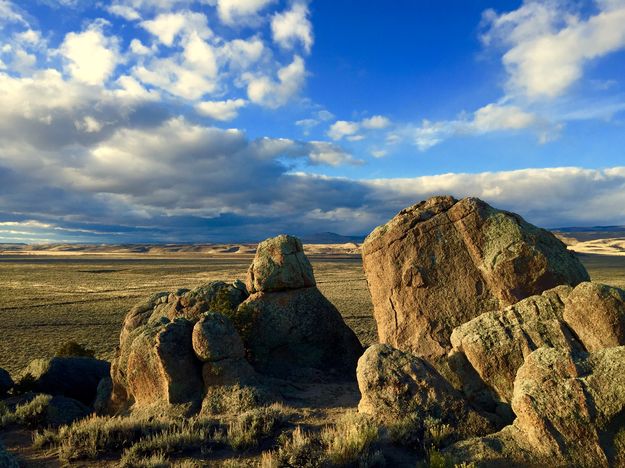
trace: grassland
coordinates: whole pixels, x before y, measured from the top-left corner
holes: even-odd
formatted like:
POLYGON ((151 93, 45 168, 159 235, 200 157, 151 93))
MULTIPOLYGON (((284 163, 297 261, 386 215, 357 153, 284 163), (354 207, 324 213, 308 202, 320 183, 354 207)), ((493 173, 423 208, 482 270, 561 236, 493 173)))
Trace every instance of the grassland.
MULTIPOLYGON (((160 257, 128 256, 35 256, 3 255, 0 259, 0 366, 14 373, 25 366, 31 359, 53 355, 55 350, 61 343, 72 340, 83 344, 96 351, 98 357, 110 359, 117 343, 121 322, 129 307, 151 293, 184 287, 191 288, 215 279, 232 280, 244 277, 253 257, 246 255, 160 257)), ((352 257, 332 258, 316 258, 312 259, 319 288, 336 305, 364 343, 375 341, 375 328, 371 313, 371 305, 359 258, 352 257)))
MULTIPOLYGON (((248 255, 180 256, 147 257, 139 255, 107 256, 36 256, 2 255, 0 261, 0 366, 14 373, 25 366, 31 359, 53 355, 59 344, 72 340, 79 342, 96 351, 96 356, 110 360, 117 342, 121 321, 130 306, 151 293, 183 287, 191 288, 211 280, 243 278, 252 257, 248 255)), ((330 257, 312 256, 312 260, 319 288, 337 307, 346 321, 354 329, 365 346, 376 341, 376 334, 370 299, 359 258, 355 256, 330 257)), ((594 280, 625 288, 625 257, 617 257, 584 255, 580 256, 594 280)))

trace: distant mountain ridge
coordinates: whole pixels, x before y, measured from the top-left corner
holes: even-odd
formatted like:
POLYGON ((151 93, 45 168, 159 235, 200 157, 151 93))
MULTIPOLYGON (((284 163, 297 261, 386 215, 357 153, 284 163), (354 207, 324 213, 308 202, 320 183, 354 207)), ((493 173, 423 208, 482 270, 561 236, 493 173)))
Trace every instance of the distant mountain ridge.
POLYGON ((331 232, 320 232, 322 233, 317 233, 303 236, 299 237, 303 244, 334 244, 355 243, 359 244, 363 242, 366 236, 346 236, 331 232))
POLYGON ((559 234, 565 237, 574 239, 579 242, 591 241, 593 240, 619 238, 625 237, 625 226, 594 226, 590 227, 563 227, 550 230, 556 234, 559 234))

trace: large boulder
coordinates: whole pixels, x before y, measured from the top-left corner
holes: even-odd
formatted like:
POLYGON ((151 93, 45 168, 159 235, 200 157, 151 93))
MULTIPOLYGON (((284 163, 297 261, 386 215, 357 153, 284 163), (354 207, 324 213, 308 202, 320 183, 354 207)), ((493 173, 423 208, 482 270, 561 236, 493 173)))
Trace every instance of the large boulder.
POLYGON ((303 247, 299 239, 288 235, 281 235, 259 243, 255 257, 248 271, 246 284, 250 293, 279 291, 316 286, 312 267, 304 253, 303 247))
POLYGON ((2 398, 13 388, 14 384, 10 374, 4 369, 0 368, 0 398, 2 398))
POLYGON ((200 365, 195 356, 192 345, 193 323, 183 317, 170 322, 166 319, 144 327, 131 343, 128 356, 126 371, 127 392, 130 400, 139 406, 149 406, 157 404, 170 405, 187 405, 191 407, 200 403, 203 391, 200 365))
POLYGON ((530 297, 500 311, 487 312, 456 328, 451 335, 452 350, 448 361, 451 365, 460 360, 457 354, 463 354, 471 366, 470 373, 466 372, 466 368, 455 369, 467 395, 471 397, 471 391, 466 387, 472 384, 471 372, 474 370, 482 381, 492 390, 494 399, 501 402, 510 403, 513 393, 515 375, 527 356, 540 347, 547 346, 580 351, 584 349, 562 320, 565 299, 571 294, 572 288, 568 286, 559 286, 540 295, 530 297))
POLYGON ((193 348, 196 355, 202 363, 202 375, 205 387, 220 385, 246 385, 256 382, 256 376, 254 370, 245 358, 245 352, 242 341, 230 319, 222 314, 209 312, 203 315, 201 319, 194 326, 192 337, 193 348))
POLYGON ((378 344, 368 348, 358 362, 357 373, 358 384, 362 396, 358 406, 359 412, 371 415, 385 422, 393 422, 415 414, 420 421, 430 417, 452 426, 460 437, 467 437, 486 434, 493 431, 492 423, 472 409, 459 393, 426 361, 418 357, 383 344, 378 344))
POLYGON ((328 377, 354 379, 357 360, 362 353, 362 348, 354 332, 346 325, 337 309, 333 305, 315 286, 301 289, 267 293, 262 292, 252 294, 238 309, 239 323, 243 323, 243 338, 251 363, 259 373, 276 377, 306 379, 311 375, 322 374, 328 377))
POLYGON ((19 381, 19 386, 24 389, 56 396, 65 396, 79 401, 88 406, 92 405, 96 397, 98 385, 101 379, 109 375, 111 365, 106 361, 85 357, 56 357, 49 359, 35 359, 22 372, 19 381))
POLYGON ((477 198, 466 198, 459 201, 449 196, 434 197, 403 210, 386 224, 378 227, 368 236, 362 247, 363 263, 372 298, 380 341, 401 349, 409 350, 434 362, 446 355, 452 346, 449 339, 454 328, 487 311, 498 310, 561 284, 574 285, 589 279, 587 272, 574 255, 553 235, 526 222, 519 215, 495 209, 477 198))
POLYGON ((594 351, 605 348, 625 345, 625 291, 621 289, 594 282, 586 282, 577 286, 566 299, 563 315, 563 319, 578 337, 588 351, 594 351))
POLYGON ((606 348, 594 353, 572 353, 564 349, 544 347, 530 354, 518 372, 515 382, 512 406, 517 417, 513 424, 500 432, 486 437, 468 440, 452 446, 448 451, 449 455, 466 462, 477 462, 477 466, 499 466, 503 463, 526 466, 591 466, 596 467, 623 466, 625 462, 625 347, 606 348))

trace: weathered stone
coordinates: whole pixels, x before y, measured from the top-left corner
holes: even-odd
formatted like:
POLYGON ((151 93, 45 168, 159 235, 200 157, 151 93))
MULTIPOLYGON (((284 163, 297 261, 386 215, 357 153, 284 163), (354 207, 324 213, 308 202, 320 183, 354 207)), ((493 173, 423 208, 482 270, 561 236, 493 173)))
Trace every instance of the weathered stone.
POLYGON ((96 398, 97 386, 101 379, 109 375, 110 366, 108 362, 92 358, 82 357, 55 357, 50 359, 37 359, 32 361, 27 368, 23 370, 19 382, 21 387, 35 392, 53 395, 62 395, 79 401, 86 405, 91 406, 96 398))
POLYGON ((244 359, 244 350, 243 343, 232 322, 227 317, 222 314, 209 312, 203 315, 193 328, 192 341, 194 350, 197 357, 204 362, 209 362, 220 361, 226 359, 244 359))
POLYGON ((107 414, 112 412, 111 402, 111 398, 113 389, 113 380, 109 377, 105 377, 99 382, 96 393, 96 398, 93 405, 95 413, 100 415, 107 414))
POLYGON ((14 383, 12 379, 10 374, 4 369, 0 368, 0 398, 3 398, 13 387, 14 383))
POLYGON ((525 298, 562 284, 575 285, 588 279, 588 274, 574 255, 553 235, 526 222, 518 215, 495 209, 477 198, 467 198, 460 201, 448 197, 435 197, 403 210, 388 223, 375 229, 367 238, 362 247, 364 267, 372 298, 380 341, 401 349, 409 350, 434 362, 446 355, 451 347, 449 339, 453 329, 487 311, 501 309, 525 298))
POLYGON ((568 325, 577 335, 588 351, 594 351, 605 348, 625 345, 625 291, 621 289, 594 282, 584 282, 577 286, 565 301, 564 319, 568 325))
POLYGON ((378 344, 368 348, 358 362, 357 373, 358 383, 362 397, 358 406, 358 411, 371 415, 388 422, 396 421, 412 414, 418 415, 422 419, 429 417, 435 418, 446 424, 452 425, 458 433, 465 437, 486 434, 494 429, 492 423, 473 410, 456 390, 425 360, 383 344, 378 344))
POLYGON ((161 322, 145 326, 132 342, 127 362, 126 376, 128 397, 134 402, 135 406, 149 406, 157 403, 172 404, 197 404, 201 399, 203 387, 200 371, 200 364, 193 351, 191 337, 194 323, 180 317, 172 322, 161 322))
POLYGON ((278 292, 253 294, 239 307, 234 322, 238 322, 251 363, 259 373, 286 378, 296 378, 321 371, 328 377, 354 378, 357 360, 362 353, 362 348, 355 334, 344 322, 339 312, 321 293, 316 287, 278 292))
POLYGON ((316 286, 312 267, 305 255, 301 242, 295 236, 281 235, 259 243, 255 257, 247 273, 246 285, 250 293, 279 291, 316 286))
POLYGON ((256 373, 248 361, 243 358, 228 358, 217 361, 205 362, 202 367, 202 376, 205 387, 208 388, 213 386, 234 385, 251 385, 258 382, 258 378, 256 373))
MULTIPOLYGON (((561 319, 564 308, 563 302, 573 289, 568 286, 559 286, 540 295, 530 297, 500 311, 487 312, 456 328, 451 335, 452 350, 448 361, 456 360, 455 353, 462 353, 483 382, 493 391, 495 400, 509 403, 512 398, 515 376, 527 356, 539 347, 548 346, 580 351, 584 350, 561 319)), ((471 381, 470 377, 460 375, 460 380, 465 384, 471 381)), ((465 392, 470 398, 470 392, 465 388, 465 392)))
POLYGON ((529 459, 532 466, 588 466, 597 467, 622 466, 625 462, 625 347, 606 348, 593 353, 572 353, 563 349, 543 347, 530 354, 518 372, 514 387, 512 407, 517 417, 513 424, 500 432, 481 439, 472 439, 451 447, 447 452, 460 461, 477 462, 478 466, 496 466, 504 458, 510 463, 527 463, 529 459))

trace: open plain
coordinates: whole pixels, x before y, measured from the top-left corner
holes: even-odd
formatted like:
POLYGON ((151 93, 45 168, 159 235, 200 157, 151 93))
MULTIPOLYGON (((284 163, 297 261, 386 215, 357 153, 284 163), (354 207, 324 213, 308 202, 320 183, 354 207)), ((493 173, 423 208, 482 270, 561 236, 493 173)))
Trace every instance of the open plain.
MULTIPOLYGON (((194 287, 213 280, 232 280, 244 277, 253 256, 249 254, 228 254, 212 255, 191 253, 159 255, 130 254, 76 255, 58 253, 54 255, 22 255, 8 254, 0 256, 0 314, 2 339, 0 343, 0 366, 15 374, 33 359, 53 356, 60 344, 69 341, 76 341, 95 351, 98 357, 111 361, 118 341, 122 319, 131 306, 152 293, 194 287)), ((310 256, 320 290, 338 309, 347 323, 355 332, 365 347, 377 341, 375 323, 372 316, 372 306, 359 255, 314 255, 310 256)), ((625 284, 625 257, 581 254, 580 258, 590 274, 592 280, 623 288, 625 284)))

